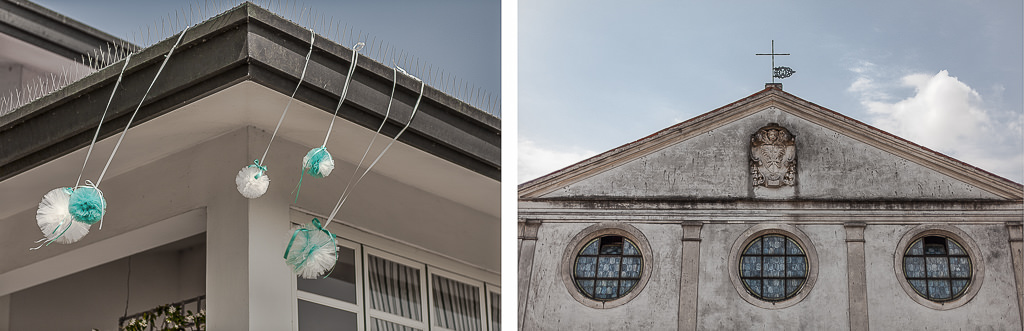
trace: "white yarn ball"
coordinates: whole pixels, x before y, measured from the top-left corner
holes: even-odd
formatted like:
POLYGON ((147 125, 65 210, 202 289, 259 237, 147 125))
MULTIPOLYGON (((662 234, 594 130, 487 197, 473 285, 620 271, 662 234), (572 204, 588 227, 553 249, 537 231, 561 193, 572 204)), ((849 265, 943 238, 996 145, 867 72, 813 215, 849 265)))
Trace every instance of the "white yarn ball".
POLYGON ((259 198, 261 196, 267 191, 269 184, 269 176, 260 169, 253 166, 246 166, 239 171, 236 177, 237 190, 245 197, 251 199, 259 198))
POLYGON ((337 261, 337 248, 335 242, 327 232, 318 229, 312 224, 307 224, 301 227, 296 227, 289 233, 291 244, 286 253, 286 262, 298 276, 307 279, 315 279, 323 275, 329 270, 333 268, 337 261))
POLYGON ((45 237, 48 241, 52 240, 57 243, 66 244, 77 242, 89 233, 91 225, 81 222, 74 221, 69 211, 70 197, 71 193, 69 188, 58 188, 52 190, 45 194, 39 205, 36 216, 37 224, 45 237))

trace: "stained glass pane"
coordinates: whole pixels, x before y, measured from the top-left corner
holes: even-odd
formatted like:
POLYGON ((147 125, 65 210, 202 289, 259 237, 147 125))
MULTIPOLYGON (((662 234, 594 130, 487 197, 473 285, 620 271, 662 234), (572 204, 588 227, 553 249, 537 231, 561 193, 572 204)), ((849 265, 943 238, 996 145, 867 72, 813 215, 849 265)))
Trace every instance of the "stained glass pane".
POLYGON ((932 299, 943 300, 951 298, 951 294, 950 283, 948 280, 928 280, 929 293, 932 299))
POLYGON ((763 237, 763 247, 765 255, 783 255, 785 251, 785 238, 781 236, 777 235, 767 235, 763 237))
POLYGON ((764 259, 764 270, 763 277, 785 277, 785 257, 781 256, 765 256, 764 259))
POLYGON ((905 273, 908 278, 926 278, 925 267, 925 261, 923 257, 904 257, 904 269, 905 273))
POLYGON ((758 279, 744 279, 744 281, 749 290, 755 294, 755 295, 760 296, 761 294, 761 281, 758 279))
POLYGON ((619 278, 620 262, 621 257, 611 257, 601 256, 599 259, 597 274, 597 278, 619 278))
POLYGON ((580 288, 588 295, 592 297, 594 296, 594 289, 595 281, 593 280, 577 280, 577 282, 580 288))
POLYGON ((940 243, 936 244, 926 242, 924 246, 925 255, 945 255, 946 253, 945 245, 940 243))
POLYGON ((970 266, 969 258, 965 257, 949 257, 950 267, 950 273, 951 277, 965 278, 969 278, 971 273, 970 266))
POLYGON ((958 295, 963 291, 965 290, 969 282, 969 280, 952 280, 952 291, 953 295, 958 295))
POLYGON ((595 292, 594 297, 601 299, 610 299, 618 297, 618 280, 600 280, 596 282, 595 292))
POLYGON ((788 279, 787 282, 786 291, 786 295, 788 296, 793 295, 796 291, 800 289, 800 287, 803 283, 803 279, 788 279))
POLYGON ((947 239, 949 252, 949 255, 962 256, 966 256, 967 254, 965 250, 956 242, 951 239, 947 239))
POLYGON ((577 277, 595 277, 596 273, 596 267, 597 257, 578 257, 577 260, 575 272, 577 277))
POLYGON ((741 265, 741 276, 746 277, 761 277, 761 269, 762 265, 760 259, 762 258, 755 256, 751 257, 743 257, 741 265))
POLYGON ((642 257, 622 257, 622 269, 621 278, 639 278, 641 273, 642 257))
POLYGON ((782 299, 785 295, 785 283, 783 279, 764 279, 764 294, 763 296, 768 299, 782 299))
POLYGON ((623 246, 623 255, 640 255, 639 251, 633 243, 629 241, 624 239, 623 246))
POLYGON ((753 241, 748 247, 744 254, 759 255, 762 253, 761 250, 761 238, 758 238, 753 241))
POLYGON ((949 267, 948 262, 946 257, 926 257, 927 270, 927 274, 929 278, 945 278, 949 277, 949 267))
POLYGON ((595 239, 588 243, 587 246, 581 251, 581 255, 597 255, 598 253, 598 248, 600 239, 595 239))
POLYGON ((924 254, 923 247, 923 240, 916 240, 913 245, 911 245, 909 251, 908 249, 907 255, 922 255, 924 254))
POLYGON ((926 280, 908 280, 908 281, 915 289, 917 291, 922 295, 926 295, 927 293, 927 284, 926 280))
POLYGON ((603 245, 602 245, 600 250, 600 254, 605 255, 621 255, 623 250, 622 246, 617 244, 605 244, 603 245))
POLYGON ((619 296, 622 296, 629 292, 636 284, 639 281, 635 280, 621 280, 620 283, 619 296))
POLYGON ((807 266, 805 257, 800 256, 798 257, 786 257, 787 264, 786 273, 786 277, 805 277, 806 271, 807 266))
POLYGON ((804 255, 804 254, 799 246, 796 242, 791 239, 787 239, 787 254, 792 255, 804 255))

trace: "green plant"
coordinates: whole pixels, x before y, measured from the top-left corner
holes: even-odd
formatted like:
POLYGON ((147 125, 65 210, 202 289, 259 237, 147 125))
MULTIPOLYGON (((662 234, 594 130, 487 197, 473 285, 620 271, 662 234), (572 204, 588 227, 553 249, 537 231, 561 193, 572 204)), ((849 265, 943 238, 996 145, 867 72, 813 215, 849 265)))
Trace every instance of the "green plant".
POLYGON ((194 313, 190 310, 183 310, 174 305, 162 305, 141 315, 128 321, 124 328, 125 331, 138 331, 151 330, 172 331, 185 331, 206 330, 205 319, 205 310, 194 313))

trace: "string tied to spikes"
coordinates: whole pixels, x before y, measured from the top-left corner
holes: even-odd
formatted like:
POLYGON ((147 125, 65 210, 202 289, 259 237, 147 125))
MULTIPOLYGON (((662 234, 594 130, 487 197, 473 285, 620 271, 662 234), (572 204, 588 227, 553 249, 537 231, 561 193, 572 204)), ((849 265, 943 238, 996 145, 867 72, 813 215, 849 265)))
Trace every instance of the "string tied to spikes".
POLYGON ((373 138, 368 146, 353 175, 354 180, 350 180, 326 222, 321 225, 318 219, 314 218, 311 223, 292 230, 292 239, 286 249, 285 256, 286 263, 301 277, 310 279, 315 278, 324 273, 333 268, 337 260, 336 245, 316 245, 325 241, 322 237, 318 239, 311 237, 316 233, 312 233, 313 229, 319 229, 323 233, 333 236, 326 228, 337 215, 342 206, 357 185, 380 159, 392 145, 406 130, 414 119, 424 92, 425 83, 414 76, 409 75, 402 69, 395 66, 392 92, 385 118, 374 137, 379 134, 380 130, 385 124, 393 103, 395 90, 397 86, 397 75, 399 71, 421 83, 419 95, 411 113, 409 120, 388 144, 365 169, 361 175, 355 178, 373 143, 373 138), (303 240, 301 244, 295 242, 297 237, 303 240), (298 256, 303 258, 294 258, 298 256))
POLYGON ((331 155, 327 150, 326 145, 332 131, 334 122, 341 107, 346 99, 353 76, 358 63, 359 53, 366 44, 362 42, 358 42, 352 48, 351 59, 351 63, 344 82, 339 100, 325 137, 324 143, 319 147, 311 149, 304 157, 302 161, 302 170, 300 174, 300 179, 295 190, 296 193, 295 198, 296 203, 301 190, 301 186, 303 178, 307 174, 315 178, 321 178, 329 176, 335 167, 335 163, 331 155))
POLYGON ((311 36, 309 48, 305 58, 305 63, 301 72, 300 77, 295 89, 289 98, 272 135, 266 149, 261 158, 255 160, 252 165, 244 166, 238 173, 235 180, 237 188, 240 194, 247 198, 252 199, 258 198, 264 194, 268 189, 270 180, 267 174, 266 159, 272 144, 288 112, 289 108, 305 77, 314 46, 316 34, 314 30, 310 29, 311 36))
POLYGON ((85 185, 81 185, 82 178, 107 112, 132 55, 130 53, 127 58, 102 115, 86 156, 81 172, 74 188, 60 188, 52 190, 45 195, 37 212, 37 222, 46 237, 46 243, 33 249, 37 249, 56 241, 63 243, 72 243, 78 241, 87 234, 90 226, 98 222, 101 230, 107 203, 99 187, 131 124, 175 50, 180 44, 189 27, 186 26, 168 52, 150 84, 130 118, 115 145, 95 184, 89 180, 85 180, 85 185), (57 233, 55 229, 59 229, 67 223, 66 228, 57 233))

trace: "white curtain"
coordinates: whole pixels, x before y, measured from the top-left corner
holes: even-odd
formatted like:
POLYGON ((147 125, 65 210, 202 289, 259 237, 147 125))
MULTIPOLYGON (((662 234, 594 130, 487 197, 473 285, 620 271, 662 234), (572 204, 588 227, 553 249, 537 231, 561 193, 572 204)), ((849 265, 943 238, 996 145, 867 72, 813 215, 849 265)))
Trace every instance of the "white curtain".
MULTIPOLYGON (((370 308, 422 322, 421 310, 420 283, 420 270, 371 255, 368 257, 368 276, 370 304, 370 308)), ((381 328, 381 330, 394 330, 394 328, 381 328)), ((372 329, 378 329, 377 322, 372 329)))
POLYGON ((432 275, 433 290, 433 317, 435 325, 459 331, 481 331, 480 300, 480 288, 436 275, 432 275))

